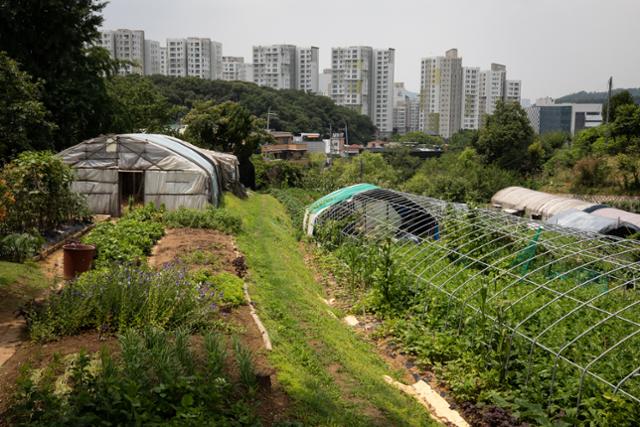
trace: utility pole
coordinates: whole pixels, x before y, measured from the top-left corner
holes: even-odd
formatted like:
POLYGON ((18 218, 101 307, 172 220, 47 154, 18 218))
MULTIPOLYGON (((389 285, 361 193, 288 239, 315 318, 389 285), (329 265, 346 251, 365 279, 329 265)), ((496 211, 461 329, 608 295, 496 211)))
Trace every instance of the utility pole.
POLYGON ((271 108, 269 105, 267 115, 266 130, 268 131, 270 130, 269 125, 270 127, 270 118, 271 112, 271 108))
POLYGON ((608 124, 610 119, 611 104, 612 88, 612 76, 608 81, 608 92, 607 109, 606 120, 606 124, 608 124))

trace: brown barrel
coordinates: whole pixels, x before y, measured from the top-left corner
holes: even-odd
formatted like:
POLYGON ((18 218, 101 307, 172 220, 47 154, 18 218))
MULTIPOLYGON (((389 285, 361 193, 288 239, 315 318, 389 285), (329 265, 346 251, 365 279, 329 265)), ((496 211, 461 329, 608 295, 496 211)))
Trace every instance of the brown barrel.
POLYGON ((73 279, 81 273, 90 270, 93 259, 95 255, 96 249, 94 245, 83 244, 76 242, 63 245, 64 261, 64 279, 67 280, 73 279))

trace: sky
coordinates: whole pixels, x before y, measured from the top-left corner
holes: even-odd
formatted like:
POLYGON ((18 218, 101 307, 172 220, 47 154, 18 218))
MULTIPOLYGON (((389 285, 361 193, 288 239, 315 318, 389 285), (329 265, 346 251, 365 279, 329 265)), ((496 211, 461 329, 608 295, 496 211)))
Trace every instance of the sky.
POLYGON ((522 81, 522 97, 533 100, 546 96, 556 97, 582 90, 605 91, 608 78, 613 75, 614 87, 640 87, 640 33, 637 22, 640 15, 640 0, 315 0, 111 0, 103 11, 105 29, 123 28, 145 30, 145 38, 164 42, 166 38, 207 37, 222 43, 224 56, 244 56, 246 62, 251 62, 252 45, 287 44, 319 47, 321 69, 330 67, 331 47, 363 45, 379 48, 394 48, 396 53, 395 82, 404 82, 409 90, 420 91, 420 58, 443 55, 448 48, 457 48, 465 66, 477 66, 487 70, 492 62, 507 65, 507 78, 522 81))

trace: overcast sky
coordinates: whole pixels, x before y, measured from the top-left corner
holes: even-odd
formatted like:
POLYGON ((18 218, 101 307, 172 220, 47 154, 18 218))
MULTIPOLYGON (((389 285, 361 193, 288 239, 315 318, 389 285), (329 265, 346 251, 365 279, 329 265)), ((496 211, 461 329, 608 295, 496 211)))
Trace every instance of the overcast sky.
POLYGON ((242 56, 250 63, 252 45, 282 43, 320 47, 320 69, 330 67, 330 48, 336 46, 364 45, 380 48, 396 48, 395 80, 405 82, 409 90, 419 91, 421 57, 443 55, 445 50, 456 47, 463 58, 463 65, 488 68, 491 62, 506 64, 508 78, 522 80, 523 97, 533 99, 544 96, 556 97, 580 90, 604 90, 609 76, 614 76, 614 87, 640 87, 640 0, 316 0, 111 0, 104 10, 104 29, 128 28, 145 30, 145 38, 162 41, 171 37, 207 37, 223 43, 223 55, 242 56))

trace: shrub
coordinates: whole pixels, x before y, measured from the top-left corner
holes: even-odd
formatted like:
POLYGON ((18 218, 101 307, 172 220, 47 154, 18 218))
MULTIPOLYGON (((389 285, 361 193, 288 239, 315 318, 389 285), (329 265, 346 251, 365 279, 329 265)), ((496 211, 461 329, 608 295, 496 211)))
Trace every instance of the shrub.
POLYGON ((190 209, 182 207, 174 211, 164 213, 164 221, 167 226, 172 228, 185 227, 193 228, 212 229, 232 234, 238 233, 241 228, 241 220, 238 216, 234 215, 223 209, 215 208, 210 206, 205 209, 190 209))
POLYGON ((27 309, 27 321, 32 339, 42 341, 53 339, 60 336, 76 334, 83 330, 96 329, 105 332, 122 332, 129 328, 140 328, 147 325, 163 328, 187 327, 196 328, 203 325, 220 298, 206 287, 187 277, 184 271, 174 266, 170 266, 158 271, 126 265, 114 265, 108 268, 87 272, 39 305, 35 304, 27 309))
POLYGON ((71 362, 68 376, 55 377, 50 367, 47 375, 35 375, 32 370, 25 370, 19 380, 13 406, 8 414, 11 425, 165 425, 258 425, 258 421, 241 390, 233 388, 220 365, 224 360, 220 355, 219 338, 215 333, 205 334, 204 360, 196 357, 188 332, 184 328, 172 333, 148 326, 141 331, 127 330, 120 337, 121 356, 115 359, 104 349, 96 359, 82 353, 71 362))
POLYGON ((86 220, 90 215, 87 210, 85 201, 77 194, 72 192, 70 188, 73 177, 72 170, 51 152, 24 152, 3 168, 1 176, 10 190, 10 198, 13 202, 6 209, 6 217, 4 222, 1 226, 5 232, 23 232, 35 228, 42 232, 49 230, 65 222, 80 220, 86 220))
POLYGON ((225 272, 214 274, 206 270, 199 270, 191 274, 192 279, 204 289, 208 289, 212 292, 216 293, 221 303, 229 307, 235 307, 244 304, 244 293, 243 288, 244 284, 243 280, 232 274, 225 272))
POLYGON ((282 160, 275 160, 265 161, 261 156, 255 155, 252 159, 256 172, 256 188, 261 189, 271 187, 281 188, 282 187, 296 187, 301 185, 304 170, 302 165, 282 160))
POLYGON ((572 191, 578 191, 590 188, 606 186, 610 169, 603 159, 592 157, 585 157, 577 162, 573 168, 574 176, 572 184, 572 191))
POLYGON ((15 262, 21 263, 28 259, 37 255, 40 248, 43 244, 45 240, 40 236, 35 234, 23 233, 17 234, 13 233, 3 237, 0 240, 0 258, 15 262))

